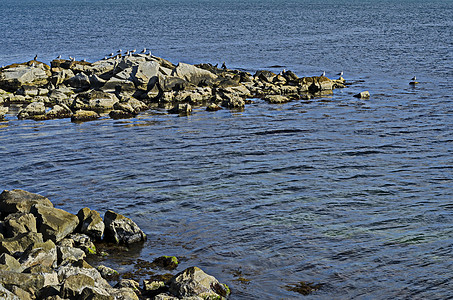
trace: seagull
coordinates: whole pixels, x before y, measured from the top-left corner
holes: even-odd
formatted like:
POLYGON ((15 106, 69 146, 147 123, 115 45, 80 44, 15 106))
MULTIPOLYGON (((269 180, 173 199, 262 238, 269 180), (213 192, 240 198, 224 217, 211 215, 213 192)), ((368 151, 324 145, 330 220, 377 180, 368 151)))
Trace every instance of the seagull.
POLYGON ((341 78, 343 75, 343 71, 341 71, 341 72, 336 75, 339 75, 341 78))
POLYGON ((31 67, 35 67, 35 63, 33 62, 31 65, 31 67))
POLYGON ((73 57, 69 56, 69 60, 72 61, 73 59, 73 57))
POLYGON ((36 61, 38 57, 38 55, 35 55, 34 59, 32 59, 36 61))
POLYGON ((86 62, 86 59, 82 59, 81 62, 86 62))
POLYGON ((128 55, 129 54, 129 50, 128 49, 125 53, 125 55, 128 55))
POLYGON ((416 81, 416 76, 415 76, 410 80, 415 81, 416 81))
POLYGON ((321 76, 325 76, 326 74, 324 70, 321 76))
POLYGON ((133 53, 137 52, 136 51, 136 49, 134 49, 130 52, 133 53))
POLYGON ((104 60, 107 60, 109 58, 106 56, 105 55, 104 60))
POLYGON ((56 59, 60 60, 61 59, 61 55, 58 55, 56 59))
POLYGON ((147 50, 145 47, 141 52, 143 54, 145 54, 147 50))
POLYGON ((225 62, 223 62, 221 68, 223 69, 227 69, 225 62))
POLYGON ((108 55, 113 57, 114 55, 114 53, 111 53, 108 55))
POLYGON ((149 56, 151 57, 152 56, 151 51, 150 49, 149 51, 149 56))

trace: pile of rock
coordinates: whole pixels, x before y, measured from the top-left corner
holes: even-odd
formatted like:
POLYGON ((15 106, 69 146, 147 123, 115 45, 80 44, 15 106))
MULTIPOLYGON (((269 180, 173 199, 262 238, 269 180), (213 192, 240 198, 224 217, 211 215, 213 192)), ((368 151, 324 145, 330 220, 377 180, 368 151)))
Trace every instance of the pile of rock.
MULTIPOLYGON (((147 235, 130 219, 112 211, 106 211, 103 220, 98 212, 85 207, 75 215, 54 207, 47 197, 21 190, 4 190, 0 195, 0 298, 5 299, 139 299, 138 295, 142 297, 151 296, 155 299, 183 299, 189 297, 196 297, 190 299, 222 299, 230 293, 227 286, 219 283, 215 278, 206 274, 196 267, 189 268, 166 281, 153 280, 145 280, 142 288, 132 280, 122 280, 113 288, 107 280, 117 271, 104 266, 93 267, 85 261, 86 256, 96 254, 96 248, 93 242, 102 240, 127 245, 144 241, 147 235)), ((177 267, 177 260, 173 257, 161 257, 155 260, 155 264, 177 267)))
MULTIPOLYGON (((73 121, 93 120, 100 117, 99 113, 108 112, 111 118, 126 118, 135 116, 141 111, 156 107, 168 109, 169 113, 189 114, 194 106, 205 106, 211 111, 224 107, 232 109, 243 109, 249 98, 261 98, 271 103, 282 103, 297 99, 307 98, 320 93, 330 93, 334 88, 344 87, 344 79, 332 80, 324 76, 298 78, 292 71, 282 71, 279 75, 269 71, 257 71, 253 76, 247 72, 236 70, 220 69, 210 64, 193 65, 182 63, 175 65, 159 57, 142 54, 125 56, 119 55, 92 63, 83 61, 63 60, 53 60, 50 66, 38 61, 32 61, 7 66, 0 69, 0 106, 21 105, 25 107, 16 115, 20 119, 31 119, 40 120, 71 117, 73 121)), ((0 119, 8 110, 0 108, 0 119)))

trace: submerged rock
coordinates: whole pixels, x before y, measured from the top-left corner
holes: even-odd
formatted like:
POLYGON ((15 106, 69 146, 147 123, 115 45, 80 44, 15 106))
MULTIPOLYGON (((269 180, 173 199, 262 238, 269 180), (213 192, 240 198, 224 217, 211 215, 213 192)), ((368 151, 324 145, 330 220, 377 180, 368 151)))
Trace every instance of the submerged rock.
POLYGON ((370 93, 368 91, 364 91, 358 94, 354 95, 354 97, 362 99, 369 99, 370 97, 370 93))

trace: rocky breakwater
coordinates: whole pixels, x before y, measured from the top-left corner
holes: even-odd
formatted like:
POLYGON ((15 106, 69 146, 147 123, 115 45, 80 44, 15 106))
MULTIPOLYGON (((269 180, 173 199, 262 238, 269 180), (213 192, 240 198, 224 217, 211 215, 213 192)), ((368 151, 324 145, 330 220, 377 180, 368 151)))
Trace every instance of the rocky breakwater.
MULTIPOLYGON (((98 212, 85 207, 75 215, 54 207, 50 200, 40 195, 17 189, 12 191, 4 190, 0 195, 0 299, 225 299, 230 292, 228 287, 196 267, 190 267, 174 275, 163 278, 143 279, 143 285, 131 279, 120 279, 121 274, 108 267, 100 265, 96 268, 87 263, 87 256, 97 255, 95 242, 105 241, 126 245, 143 242, 147 237, 140 228, 130 219, 112 211, 106 211, 103 220, 98 212), (114 287, 107 280, 112 281, 112 275, 119 280, 114 287)), ((173 269, 177 267, 178 261, 176 257, 161 256, 148 265, 173 269)))
POLYGON ((23 106, 16 117, 20 119, 42 120, 60 118, 70 118, 74 121, 85 121, 99 118, 101 113, 108 112, 111 118, 123 118, 134 117, 141 111, 156 107, 166 109, 170 112, 183 115, 190 114, 193 106, 206 106, 210 112, 223 108, 234 109, 243 109, 250 98, 260 98, 272 103, 281 103, 331 93, 333 89, 344 87, 345 79, 332 80, 324 76, 306 77, 299 77, 291 71, 283 71, 278 74, 266 70, 258 71, 253 75, 247 72, 216 67, 210 64, 191 65, 184 63, 174 64, 164 59, 154 56, 142 54, 135 54, 126 56, 119 55, 91 63, 83 61, 65 60, 54 60, 48 65, 38 61, 32 61, 7 66, 0 69, 0 118, 5 115, 9 106, 14 105, 23 106))

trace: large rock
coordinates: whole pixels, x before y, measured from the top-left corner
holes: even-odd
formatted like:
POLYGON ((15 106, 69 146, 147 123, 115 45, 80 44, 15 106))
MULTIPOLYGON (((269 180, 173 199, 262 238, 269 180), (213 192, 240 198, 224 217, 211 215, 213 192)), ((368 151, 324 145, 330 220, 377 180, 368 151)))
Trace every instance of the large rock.
POLYGON ((197 296, 202 298, 217 299, 222 299, 230 294, 228 286, 222 284, 214 277, 207 274, 197 267, 191 267, 174 276, 170 281, 169 289, 171 293, 178 297, 192 297, 197 296))
POLYGON ((71 247, 58 246, 57 249, 57 259, 58 265, 76 262, 84 259, 86 256, 85 252, 79 248, 71 247))
POLYGON ((7 289, 1 284, 0 285, 0 295, 1 299, 6 300, 21 300, 20 298, 7 289))
POLYGON ((55 245, 50 239, 45 242, 39 242, 31 244, 24 252, 20 257, 20 261, 21 265, 25 268, 30 268, 36 266, 38 266, 46 268, 50 268, 56 266, 57 258, 57 250, 55 245))
POLYGON ((39 242, 43 242, 43 237, 41 233, 35 233, 31 232, 29 233, 20 234, 12 238, 7 238, 0 241, 0 253, 7 253, 14 256, 14 255, 21 254, 28 247, 32 244, 39 242))
POLYGON ((74 299, 80 299, 81 292, 87 287, 92 288, 95 286, 95 282, 93 278, 89 276, 82 274, 78 274, 76 275, 72 275, 65 279, 62 286, 61 296, 65 298, 74 299))
POLYGON ((19 234, 24 233, 33 232, 37 232, 36 219, 33 214, 29 213, 16 213, 8 215, 5 219, 5 224, 4 224, 6 231, 6 237, 13 237, 19 234))
POLYGON ((30 64, 26 63, 22 64, 18 64, 12 65, 2 69, 0 72, 0 88, 1 88, 7 91, 15 91, 23 85, 28 85, 41 86, 47 84, 51 75, 50 71, 50 67, 42 63, 36 62, 30 62, 30 64))
POLYGON ((10 190, 4 190, 0 195, 0 211, 7 214, 12 213, 20 212, 29 213, 31 206, 37 204, 46 206, 53 207, 53 205, 48 198, 37 194, 18 189, 10 190))
POLYGON ((23 268, 19 262, 12 256, 6 253, 2 253, 0 256, 0 272, 3 271, 9 271, 18 272, 18 273, 22 272, 23 268))
POLYGON ((279 104, 288 102, 291 100, 288 97, 280 95, 266 95, 264 98, 264 100, 270 103, 275 104, 279 104))
POLYGON ((79 230, 80 232, 88 235, 97 240, 101 239, 104 233, 105 226, 101 216, 100 216, 99 212, 90 209, 86 207, 79 210, 77 215, 79 219, 79 230))
POLYGON ((105 213, 104 217, 105 229, 105 235, 106 239, 119 243, 130 244, 146 240, 146 236, 144 233, 137 225, 137 224, 130 219, 122 215, 109 210, 105 213))
POLYGON ((174 114, 178 114, 181 116, 185 116, 191 114, 192 110, 191 104, 187 103, 180 104, 182 103, 179 104, 176 104, 174 107, 169 110, 168 109, 168 113, 174 114))
POLYGON ((160 66, 157 62, 153 61, 148 61, 143 63, 142 63, 137 66, 133 67, 132 78, 135 84, 137 89, 147 90, 151 89, 157 81, 160 66))
POLYGON ((38 231, 43 234, 44 239, 50 239, 55 242, 59 241, 74 231, 78 224, 79 220, 77 216, 63 210, 55 208, 42 205, 34 205, 30 211, 36 216, 38 227, 38 231))
POLYGON ((104 111, 113 109, 114 104, 119 101, 117 97, 113 94, 101 91, 91 90, 91 91, 77 95, 72 105, 73 110, 90 110, 98 112, 102 112, 104 111))
POLYGON ((45 104, 42 102, 32 102, 27 106, 23 109, 19 111, 18 116, 17 114, 18 119, 29 119, 34 117, 35 116, 40 115, 44 115, 45 113, 45 104))
POLYGON ((173 71, 172 76, 178 77, 183 79, 195 85, 211 85, 217 80, 217 76, 208 70, 202 69, 192 65, 183 63, 179 63, 173 71))
POLYGON ((91 84, 90 81, 90 77, 84 73, 78 73, 78 74, 68 79, 65 83, 69 85, 74 88, 89 88, 91 84))
POLYGON ((43 274, 20 273, 8 271, 0 271, 0 284, 9 289, 10 289, 14 286, 18 286, 26 290, 30 290, 35 292, 41 289, 45 284, 45 278, 43 274))

